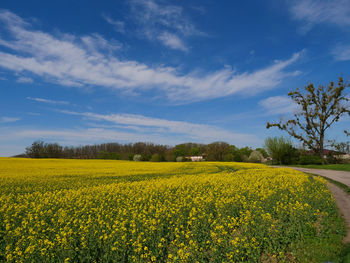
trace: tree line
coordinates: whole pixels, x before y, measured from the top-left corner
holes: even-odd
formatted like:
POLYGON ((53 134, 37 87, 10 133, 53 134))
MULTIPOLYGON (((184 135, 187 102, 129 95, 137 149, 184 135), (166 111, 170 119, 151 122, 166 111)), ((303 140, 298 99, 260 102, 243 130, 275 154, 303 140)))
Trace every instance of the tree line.
MULTIPOLYGON (((209 161, 234 161, 238 162, 247 161, 254 150, 249 147, 244 147, 240 148, 225 142, 214 142, 209 144, 191 143, 185 143, 172 146, 150 143, 141 142, 124 144, 116 143, 107 143, 90 145, 76 146, 62 146, 57 143, 48 143, 41 141, 34 141, 31 146, 27 147, 25 153, 22 157, 37 158, 57 158, 80 159, 102 159, 125 160, 134 160, 134 155, 141 156, 141 161, 180 161, 179 156, 183 162, 190 156, 202 156, 209 161)), ((266 152, 262 147, 255 149, 264 157, 268 156, 266 152)))

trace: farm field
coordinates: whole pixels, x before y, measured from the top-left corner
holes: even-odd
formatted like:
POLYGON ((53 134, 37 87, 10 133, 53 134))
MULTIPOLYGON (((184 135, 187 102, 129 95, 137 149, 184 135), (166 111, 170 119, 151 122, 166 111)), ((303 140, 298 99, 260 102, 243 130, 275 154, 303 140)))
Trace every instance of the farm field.
POLYGON ((198 163, 162 163, 92 160, 34 159, 0 158, 0 261, 15 262, 322 262, 335 256, 341 249, 341 241, 345 233, 344 223, 340 217, 332 196, 326 186, 324 179, 310 176, 287 168, 272 168, 259 164, 206 162, 198 163))

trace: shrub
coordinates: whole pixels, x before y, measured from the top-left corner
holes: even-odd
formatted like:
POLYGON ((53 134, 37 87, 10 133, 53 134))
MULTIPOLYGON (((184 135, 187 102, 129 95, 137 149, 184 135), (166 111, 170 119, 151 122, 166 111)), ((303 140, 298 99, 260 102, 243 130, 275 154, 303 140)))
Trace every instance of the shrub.
POLYGON ((264 158, 261 152, 259 151, 253 151, 250 155, 248 159, 249 162, 257 163, 261 163, 264 158))
POLYGON ((255 150, 260 152, 263 156, 265 158, 269 157, 268 156, 268 154, 264 148, 256 148, 255 150))
POLYGON ((310 164, 321 165, 323 164, 323 161, 321 157, 320 156, 310 155, 303 155, 301 156, 300 157, 299 164, 306 165, 310 164))
POLYGON ((159 162, 163 161, 163 158, 160 154, 156 153, 157 154, 153 154, 151 158, 151 161, 154 162, 159 162))
POLYGON ((272 138, 270 137, 265 140, 265 147, 267 151, 269 154, 277 164, 290 164, 296 161, 298 153, 297 149, 294 148, 292 144, 291 140, 283 137, 274 137, 272 138))
POLYGON ((107 152, 101 151, 97 157, 99 159, 107 159, 116 160, 120 160, 120 155, 117 153, 113 152, 109 153, 111 152, 107 152))
POLYGON ((184 161, 184 157, 180 156, 176 158, 176 162, 183 162, 184 161))
POLYGON ((139 154, 137 154, 133 156, 133 161, 141 161, 142 160, 142 156, 139 154))

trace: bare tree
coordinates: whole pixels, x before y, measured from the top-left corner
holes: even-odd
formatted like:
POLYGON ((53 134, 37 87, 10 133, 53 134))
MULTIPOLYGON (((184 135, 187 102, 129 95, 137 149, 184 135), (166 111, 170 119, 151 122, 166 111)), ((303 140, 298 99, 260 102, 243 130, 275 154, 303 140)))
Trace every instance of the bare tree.
MULTIPOLYGON (((310 84, 301 91, 298 89, 287 94, 294 102, 300 106, 300 111, 294 114, 294 118, 286 121, 281 121, 278 123, 267 123, 266 128, 275 127, 287 132, 291 136, 302 142, 306 146, 319 155, 322 156, 326 131, 344 115, 346 114, 350 114, 350 108, 348 104, 350 100, 346 95, 345 91, 349 86, 349 84, 344 82, 343 78, 340 77, 336 86, 333 81, 326 87, 321 85, 316 89, 313 84, 310 84)), ((344 132, 349 134, 349 130, 344 132)))

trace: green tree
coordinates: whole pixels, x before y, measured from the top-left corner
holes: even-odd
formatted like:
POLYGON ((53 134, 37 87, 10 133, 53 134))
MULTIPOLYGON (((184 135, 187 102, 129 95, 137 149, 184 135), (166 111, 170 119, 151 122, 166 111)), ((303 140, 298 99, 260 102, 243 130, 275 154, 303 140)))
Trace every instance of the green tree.
POLYGON ((160 162, 164 160, 164 159, 160 154, 156 153, 152 155, 151 160, 153 162, 160 162))
POLYGON ((268 137, 265 141, 265 147, 268 153, 273 159, 275 163, 280 164, 288 164, 292 163, 297 153, 297 150, 293 147, 292 143, 289 139, 282 137, 268 137))
POLYGON ((230 147, 230 146, 228 143, 224 142, 214 142, 210 144, 208 144, 207 149, 207 156, 208 160, 213 161, 223 161, 224 159, 224 155, 228 153, 229 153, 230 147))
POLYGON ((281 121, 278 123, 267 123, 267 130, 271 127, 276 127, 286 132, 291 136, 300 141, 311 150, 320 156, 322 156, 326 132, 334 123, 338 122, 341 117, 346 114, 350 114, 350 108, 347 104, 350 100, 346 95, 345 91, 349 86, 349 84, 345 83, 342 77, 340 77, 336 86, 332 81, 327 87, 322 85, 315 88, 313 84, 310 84, 301 91, 298 89, 287 94, 299 107, 300 111, 294 114, 294 118, 286 121, 281 121))
POLYGON ((43 156, 44 142, 42 141, 34 141, 31 146, 26 148, 26 155, 31 158, 42 158, 43 156))

